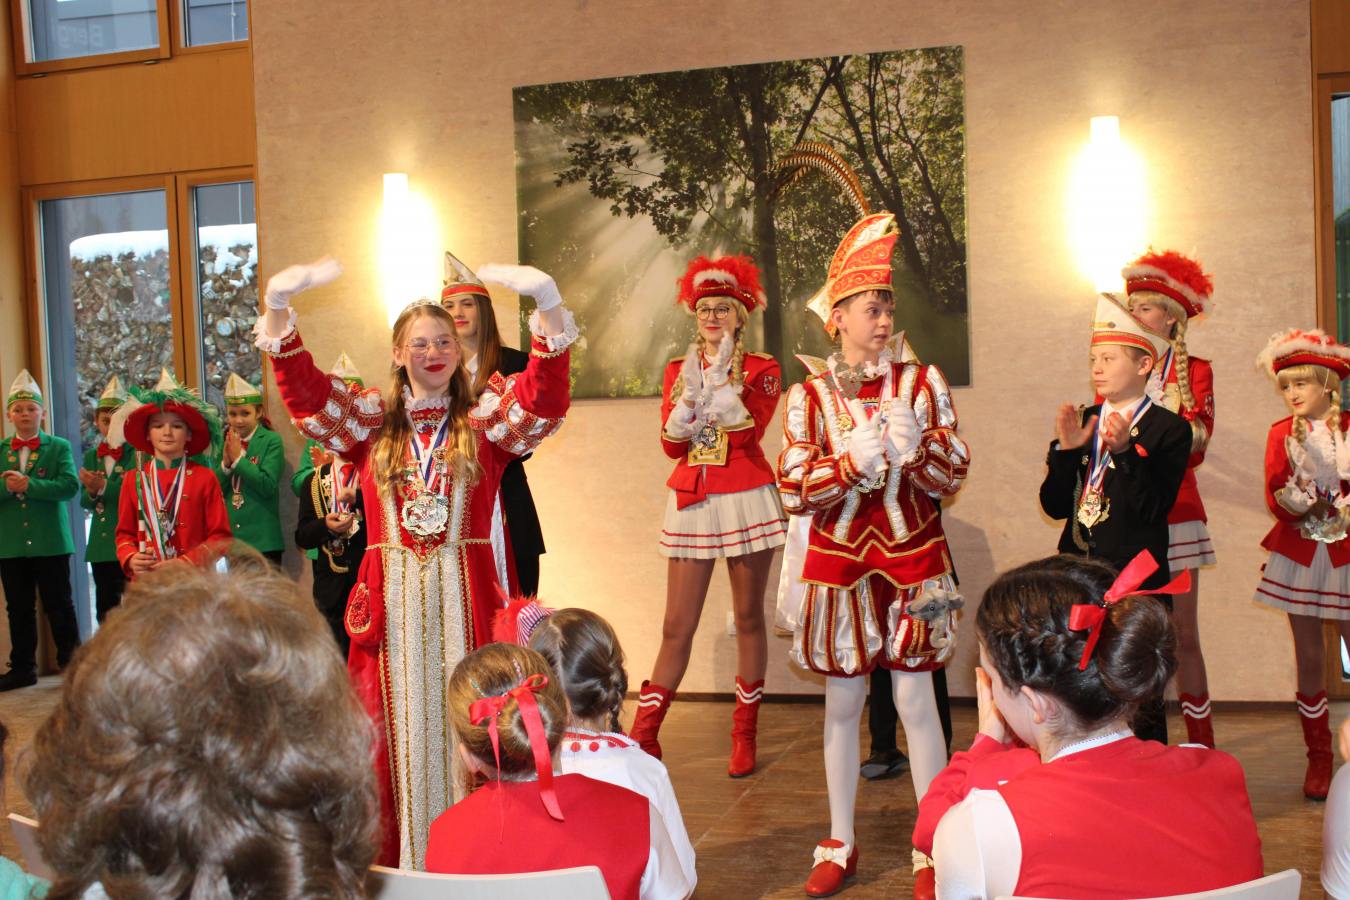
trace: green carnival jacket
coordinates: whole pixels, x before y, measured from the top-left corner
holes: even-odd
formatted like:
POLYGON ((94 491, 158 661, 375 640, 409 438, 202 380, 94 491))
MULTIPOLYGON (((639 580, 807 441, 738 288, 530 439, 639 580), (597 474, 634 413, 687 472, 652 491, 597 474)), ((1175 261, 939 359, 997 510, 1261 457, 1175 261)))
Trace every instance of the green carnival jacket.
MULTIPOLYGON (((129 445, 123 445, 121 457, 115 462, 103 492, 98 498, 94 497, 81 485, 79 492, 80 506, 90 512, 91 519, 86 551, 86 561, 90 563, 117 562, 115 532, 118 520, 120 492, 124 474, 135 468, 135 450, 129 445)), ((97 447, 91 447, 84 453, 83 468, 103 474, 106 468, 97 455, 97 447)))
POLYGON ((251 438, 246 450, 230 473, 223 470, 223 455, 215 460, 215 470, 220 481, 234 538, 245 542, 261 552, 281 551, 285 548, 279 517, 279 487, 285 464, 281 436, 263 426, 259 426, 251 438), (236 480, 239 493, 236 497, 236 480))
MULTIPOLYGON (((80 489, 70 444, 62 438, 39 431, 39 449, 29 455, 28 465, 24 472, 30 479, 29 487, 22 497, 10 493, 0 480, 0 558, 53 556, 73 553, 73 540, 66 505, 80 489)), ((12 449, 9 439, 0 446, 0 471, 19 470, 19 453, 12 449)))

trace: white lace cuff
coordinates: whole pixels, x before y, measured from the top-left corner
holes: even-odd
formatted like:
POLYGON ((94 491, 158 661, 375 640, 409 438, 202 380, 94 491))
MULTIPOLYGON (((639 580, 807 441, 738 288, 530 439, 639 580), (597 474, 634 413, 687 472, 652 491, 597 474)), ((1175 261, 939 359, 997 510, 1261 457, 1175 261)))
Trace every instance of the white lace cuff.
POLYGON ((289 309, 287 326, 281 335, 274 337, 264 331, 265 316, 259 316, 255 322, 252 332, 255 338, 255 346, 264 352, 271 354, 276 354, 281 352, 280 348, 285 339, 294 333, 297 320, 296 312, 293 307, 289 309))
POLYGON ((579 330, 572 312, 564 307, 561 311, 563 316, 563 330, 561 334, 555 335, 544 335, 539 309, 531 313, 528 323, 531 334, 545 343, 550 353, 557 353, 567 348, 579 338, 579 330))

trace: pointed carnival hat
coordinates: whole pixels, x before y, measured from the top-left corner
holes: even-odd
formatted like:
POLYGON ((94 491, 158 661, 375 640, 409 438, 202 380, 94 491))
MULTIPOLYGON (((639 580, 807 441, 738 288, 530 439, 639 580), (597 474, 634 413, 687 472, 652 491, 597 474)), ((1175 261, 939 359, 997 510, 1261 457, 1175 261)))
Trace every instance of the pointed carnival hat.
POLYGON ((101 394, 96 408, 100 411, 117 409, 127 400, 129 395, 122 385, 119 377, 115 375, 110 378, 101 394))
POLYGON ((1273 335, 1257 358, 1257 366, 1273 378, 1282 370, 1296 365, 1313 365, 1330 369, 1341 381, 1350 376, 1350 347, 1340 343, 1319 329, 1305 330, 1294 328, 1273 335))
POLYGON ((11 386, 7 395, 6 403, 7 407, 18 401, 32 401, 41 406, 46 406, 39 386, 26 368, 20 371, 11 386))
POLYGON ((848 230, 839 244, 828 265, 825 283, 806 304, 821 320, 832 338, 836 331, 829 315, 837 304, 859 293, 875 290, 893 292, 891 254, 900 234, 893 214, 885 211, 873 213, 858 177, 849 164, 830 146, 812 141, 806 141, 798 144, 772 166, 770 172, 780 177, 774 194, 785 190, 812 171, 820 172, 834 182, 856 209, 860 217, 848 230))
POLYGON ((443 286, 440 299, 442 303, 456 296, 474 296, 489 300, 491 299, 486 286, 472 270, 447 250, 444 255, 443 286))
POLYGON ((1155 251, 1151 249, 1122 270, 1127 296, 1132 299, 1141 294, 1154 293, 1161 294, 1177 304, 1188 319, 1195 318, 1205 313, 1212 303, 1213 283, 1199 262, 1176 251, 1155 251))
POLYGON ((1095 346, 1108 345, 1132 347, 1149 353, 1155 361, 1162 357, 1170 347, 1168 339, 1148 329, 1110 294, 1102 294, 1098 297, 1092 328, 1091 344, 1095 346))
POLYGON ((329 374, 339 376, 346 384, 353 384, 359 387, 365 387, 362 377, 349 356, 345 351, 341 351, 336 361, 330 369, 329 374))
POLYGON ((740 302, 749 313, 765 304, 765 295, 761 287, 759 270, 750 257, 742 255, 711 258, 700 256, 691 262, 682 278, 677 282, 678 290, 677 302, 694 311, 701 299, 714 297, 726 297, 740 302))
POLYGON ((225 386, 224 393, 225 401, 227 406, 261 405, 263 401, 260 389, 252 385, 236 373, 231 372, 225 386))
MULTIPOLYGON (((160 381, 151 390, 130 389, 131 398, 117 413, 114 424, 120 424, 122 438, 137 450, 148 454, 154 452, 148 437, 148 428, 151 417, 158 412, 171 412, 181 417, 190 429, 185 455, 194 456, 209 450, 214 454, 219 452, 222 440, 222 425, 217 411, 190 390, 180 384, 166 368, 161 371, 160 381)), ((110 424, 110 439, 113 431, 110 424)))

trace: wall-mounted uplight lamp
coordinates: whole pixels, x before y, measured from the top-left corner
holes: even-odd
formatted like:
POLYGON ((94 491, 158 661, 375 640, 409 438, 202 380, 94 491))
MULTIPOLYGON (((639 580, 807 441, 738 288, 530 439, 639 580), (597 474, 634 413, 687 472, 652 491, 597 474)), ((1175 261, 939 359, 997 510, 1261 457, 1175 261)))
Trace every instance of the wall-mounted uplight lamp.
POLYGON ((1091 118, 1089 143, 1081 153, 1074 168, 1070 202, 1071 241, 1081 270, 1099 291, 1115 291, 1121 288, 1120 269, 1146 247, 1146 203, 1144 170, 1140 158, 1121 140, 1119 119, 1115 116, 1100 116, 1091 118))
POLYGON ((422 197, 410 189, 407 173, 386 173, 383 177, 383 203, 379 229, 381 286, 388 319, 391 326, 408 303, 421 297, 439 297, 441 265, 437 222, 430 204, 422 197))

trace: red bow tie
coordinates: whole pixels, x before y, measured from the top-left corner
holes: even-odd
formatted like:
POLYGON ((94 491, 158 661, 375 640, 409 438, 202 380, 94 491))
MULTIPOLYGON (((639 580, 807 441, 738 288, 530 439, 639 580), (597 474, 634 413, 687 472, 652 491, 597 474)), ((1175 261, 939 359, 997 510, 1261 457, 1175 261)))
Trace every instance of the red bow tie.
POLYGON ((16 436, 12 438, 10 444, 12 450, 16 452, 24 448, 34 451, 38 449, 40 444, 40 438, 36 436, 26 440, 20 438, 16 436))
POLYGON ((116 448, 112 448, 107 442, 102 442, 98 445, 97 452, 97 456, 100 460, 105 457, 110 457, 115 461, 119 460, 123 456, 124 447, 120 446, 116 448))

